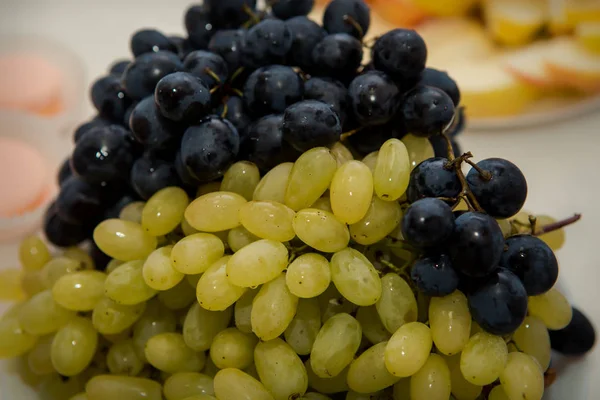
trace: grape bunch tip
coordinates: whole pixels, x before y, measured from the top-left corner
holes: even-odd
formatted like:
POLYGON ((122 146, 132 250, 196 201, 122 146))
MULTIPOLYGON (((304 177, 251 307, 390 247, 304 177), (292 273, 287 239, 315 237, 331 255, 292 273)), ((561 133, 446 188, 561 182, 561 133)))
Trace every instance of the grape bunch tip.
POLYGON ((370 39, 370 7, 362 0, 332 0, 326 7, 321 25, 308 18, 314 0, 275 0, 258 10, 255 0, 209 0, 189 8, 183 17, 186 36, 168 36, 153 28, 136 31, 130 39, 131 60, 118 60, 92 85, 90 95, 98 114, 74 130, 75 149, 57 173, 60 192, 47 211, 43 226, 45 239, 30 235, 20 245, 22 300, 0 318, 0 358, 20 358, 34 388, 55 400, 339 400, 541 400, 546 387, 559 377, 551 366, 553 350, 569 355, 585 355, 597 340, 592 323, 555 288, 559 269, 555 251, 564 245, 564 228, 581 218, 580 214, 560 221, 522 211, 529 186, 519 167, 500 157, 475 162, 471 153, 462 151, 457 140, 466 123, 458 86, 447 73, 427 66, 427 46, 418 32, 400 28, 370 39))

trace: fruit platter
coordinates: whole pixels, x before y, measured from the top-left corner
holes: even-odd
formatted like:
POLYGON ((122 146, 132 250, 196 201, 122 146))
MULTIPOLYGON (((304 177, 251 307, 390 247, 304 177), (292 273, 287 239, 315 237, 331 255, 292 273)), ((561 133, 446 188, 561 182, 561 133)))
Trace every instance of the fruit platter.
MULTIPOLYGON (((71 132, 73 149, 52 178, 59 189, 46 208, 40 231, 23 237, 18 247, 19 269, 10 275, 0 271, 0 294, 10 293, 14 302, 0 317, 0 358, 11 363, 10 379, 21 382, 30 395, 2 393, 7 399, 106 400, 543 400, 568 376, 567 364, 581 362, 597 341, 593 323, 583 309, 571 305, 559 282, 558 250, 566 246, 565 233, 582 215, 555 218, 522 209, 532 186, 518 165, 500 156, 482 159, 461 145, 461 134, 470 118, 463 104, 464 92, 452 75, 429 64, 427 37, 412 29, 394 28, 372 35, 370 6, 361 0, 336 0, 324 6, 321 19, 311 19, 312 0, 279 0, 260 8, 251 0, 209 0, 181 11, 187 34, 173 37, 155 28, 142 28, 130 35, 130 59, 114 61, 88 90, 96 114, 71 132)), ((0 374, 2 388, 11 384, 0 374)))

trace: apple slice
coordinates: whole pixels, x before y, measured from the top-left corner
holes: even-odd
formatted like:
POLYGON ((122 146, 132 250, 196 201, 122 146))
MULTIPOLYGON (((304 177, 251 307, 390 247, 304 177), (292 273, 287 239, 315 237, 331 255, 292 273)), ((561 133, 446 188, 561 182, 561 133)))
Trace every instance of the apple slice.
POLYGON ((577 25, 575 31, 575 36, 579 43, 590 52, 600 55, 600 21, 596 22, 583 22, 577 25))
POLYGON ((484 17, 488 31, 496 41, 504 45, 514 46, 523 45, 531 42, 535 37, 547 20, 547 5, 545 0, 488 0, 484 2, 484 17))
POLYGON ((502 58, 504 67, 518 79, 525 83, 542 88, 556 88, 556 83, 549 74, 546 68, 546 63, 549 55, 552 50, 551 47, 556 45, 556 41, 547 40, 534 43, 514 51, 509 52, 502 58))
POLYGON ((428 15, 440 17, 445 17, 462 16, 468 13, 475 5, 480 0, 463 0, 443 1, 421 0, 408 0, 413 4, 422 10, 428 15))
POLYGON ((600 55, 587 51, 576 39, 568 37, 560 37, 552 40, 556 42, 550 49, 545 65, 548 74, 554 82, 560 85, 564 85, 585 92, 600 92, 600 55))

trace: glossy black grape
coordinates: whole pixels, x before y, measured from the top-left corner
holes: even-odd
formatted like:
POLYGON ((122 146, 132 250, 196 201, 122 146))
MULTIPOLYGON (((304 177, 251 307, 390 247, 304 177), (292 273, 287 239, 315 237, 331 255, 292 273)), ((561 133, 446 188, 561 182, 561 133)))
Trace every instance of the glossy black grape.
POLYGON ((553 349, 561 353, 572 356, 580 356, 588 352, 593 348, 596 341, 596 333, 594 327, 589 319, 576 307, 572 307, 573 312, 571 321, 568 326, 560 330, 555 331, 549 330, 551 345, 553 349))
POLYGON ((526 291, 518 277, 508 270, 502 269, 498 269, 488 277, 482 285, 472 293, 467 295, 469 306, 473 320, 477 322, 485 331, 495 335, 506 335, 514 332, 523 322, 527 313, 528 300, 526 291))
POLYGON ((244 29, 233 29, 229 30, 221 30, 216 32, 212 37, 208 45, 208 49, 212 52, 221 56, 226 62, 231 72, 236 71, 242 64, 242 56, 241 49, 243 45, 245 36, 247 31, 244 29))
POLYGON ((244 87, 244 98, 247 108, 253 116, 258 117, 274 113, 281 113, 289 106, 301 100, 304 92, 304 87, 302 79, 291 67, 279 65, 272 65, 265 67, 259 68, 250 75, 244 87))
POLYGON ((65 181, 70 177, 74 174, 73 173, 70 166, 70 159, 67 159, 62 163, 57 175, 57 179, 59 186, 62 186, 65 181))
POLYGON ((412 203, 426 197, 438 197, 455 198, 460 194, 462 187, 455 170, 452 165, 449 169, 447 166, 449 162, 447 158, 441 157, 433 157, 425 160, 416 166, 411 172, 409 184, 407 191, 407 200, 412 203))
POLYGON ((455 225, 455 230, 452 236, 450 250, 453 260, 453 265, 456 270, 468 276, 477 277, 481 277, 492 273, 497 267, 503 252, 504 246, 504 238, 502 232, 495 219, 485 214, 477 212, 466 212, 456 218, 455 225))
POLYGON ((130 48, 134 56, 136 57, 146 53, 162 51, 169 51, 177 54, 177 48, 165 35, 158 31, 153 29, 142 29, 132 35, 130 43, 130 48))
POLYGON ((154 90, 156 85, 160 79, 169 74, 183 70, 183 65, 177 54, 167 51, 160 51, 158 52, 146 53, 139 56, 128 66, 123 75, 122 80, 124 88, 129 97, 135 100, 139 100, 143 98, 154 94, 154 90))
POLYGON ((300 154, 284 141, 281 128, 283 119, 281 114, 273 114, 262 117, 248 126, 244 139, 242 147, 243 157, 256 164, 261 171, 267 171, 279 164, 285 162, 295 161, 300 154))
POLYGON ((163 117, 155 103, 154 96, 149 96, 138 103, 130 117, 129 124, 132 134, 136 141, 149 148, 162 149, 170 150, 178 147, 180 138, 182 133, 181 127, 175 123, 163 117))
POLYGON ((326 31, 319 25, 305 16, 300 16, 289 19, 285 23, 292 35, 292 43, 291 48, 288 54, 288 64, 297 66, 307 71, 313 67, 312 53, 313 49, 326 35, 326 31))
POLYGON ((121 83, 120 77, 113 75, 109 75, 96 80, 93 85, 90 92, 92 103, 102 117, 109 120, 121 123, 127 110, 131 104, 131 100, 125 91, 121 83))
POLYGON ((66 247, 75 246, 83 242, 91 236, 92 230, 86 225, 72 224, 61 219, 58 214, 54 202, 47 209, 44 219, 43 228, 45 236, 49 242, 59 247, 66 247))
POLYGON ((164 117, 177 122, 182 122, 190 124, 197 123, 211 111, 211 95, 208 88, 202 83, 201 79, 189 73, 181 72, 177 72, 166 76, 158 82, 155 93, 155 101, 161 113, 164 117))
POLYGON ((362 43, 357 39, 350 35, 342 33, 330 34, 326 36, 313 48, 312 55, 312 60, 314 68, 310 72, 317 76, 328 76, 337 79, 345 80, 354 75, 361 64, 363 55, 362 43))
POLYGON ((222 29, 237 28, 250 19, 250 13, 255 13, 256 4, 256 0, 208 0, 204 2, 210 13, 210 20, 216 27, 222 29))
POLYGON ((519 168, 508 160, 497 158, 490 158, 477 163, 478 167, 491 174, 490 180, 480 174, 474 168, 470 170, 466 178, 469 186, 483 209, 489 214, 497 218, 508 218, 517 214, 522 207, 527 197, 527 183, 523 174, 519 168))
POLYGON ((314 77, 304 82, 304 99, 309 100, 316 100, 321 101, 331 106, 338 115, 343 126, 347 118, 347 110, 349 103, 348 91, 342 83, 334 79, 325 77, 314 77))
POLYGON ((56 209, 59 216, 62 220, 75 224, 79 224, 91 215, 96 215, 102 213, 104 207, 102 201, 100 191, 97 187, 88 183, 77 176, 73 176, 66 181, 62 186, 59 194, 56 200, 56 209))
MULTIPOLYGON (((428 139, 431 144, 433 148, 435 157, 444 157, 444 158, 448 157, 447 144, 444 138, 440 135, 431 135, 428 139)), ((456 158, 463 154, 460 146, 454 139, 450 139, 453 147, 453 153, 456 158)))
POLYGON ((370 71, 356 77, 350 84, 348 88, 348 93, 354 116, 359 123, 364 126, 372 126, 385 124, 391 120, 395 115, 400 104, 401 96, 398 88, 390 78, 385 73, 378 71, 370 71))
POLYGON ((388 32, 378 38, 375 43, 372 50, 372 59, 375 68, 389 74, 393 79, 404 82, 418 79, 425 68, 427 56, 427 47, 422 37, 415 30, 402 29, 398 28, 388 32))
POLYGON ((506 241, 506 246, 499 264, 500 266, 509 270, 517 275, 521 280, 527 292, 528 296, 533 296, 543 294, 553 287, 558 277, 558 263, 553 251, 545 242, 536 237, 528 235, 517 235, 509 237, 506 241))
POLYGON ((93 119, 78 126, 75 131, 73 137, 73 142, 76 143, 79 141, 82 136, 91 130, 96 127, 102 127, 109 126, 114 123, 99 116, 98 116, 93 119))
POLYGON ((225 83, 229 75, 229 70, 226 61, 218 54, 206 51, 198 50, 190 53, 184 60, 184 68, 191 74, 201 79, 205 86, 210 89, 221 84, 225 83), (216 79, 213 74, 217 77, 216 79))
POLYGON ((363 0, 334 0, 328 4, 323 17, 323 27, 330 33, 347 33, 361 40, 367 32, 370 25, 370 12, 369 8, 363 0), (360 30, 354 25, 359 24, 360 30), (354 23, 349 22, 350 17, 354 23))
POLYGON ((108 264, 112 258, 100 250, 92 239, 88 253, 94 262, 94 266, 96 270, 103 271, 105 270, 108 264))
POLYGON ((184 24, 188 35, 188 39, 192 47, 196 49, 206 49, 209 42, 215 32, 215 28, 211 22, 209 13, 206 6, 202 5, 196 5, 190 7, 186 12, 184 18, 184 24))
POLYGON ((181 144, 181 158, 183 162, 190 174, 202 182, 209 182, 223 175, 226 170, 234 161, 239 152, 240 140, 238 133, 234 126, 228 121, 215 116, 210 116, 199 124, 189 127, 184 133, 181 144))
POLYGON ((333 109, 328 105, 322 102, 313 100, 305 100, 294 104, 287 108, 284 113, 282 126, 283 138, 297 150, 304 152, 314 147, 331 145, 339 140, 342 130, 341 124, 339 118, 333 109))
POLYGON ((93 184, 98 184, 111 181, 127 179, 128 172, 133 164, 133 158, 131 146, 128 137, 128 132, 123 128, 116 125, 105 127, 96 127, 81 138, 77 143, 71 157, 71 167, 75 174, 81 177, 86 181, 93 184))
POLYGON ((402 105, 400 111, 408 130, 415 135, 425 137, 441 133, 449 126, 453 119, 455 109, 451 98, 444 92, 436 88, 425 86, 418 86, 410 91, 406 94, 402 105))
POLYGON ((458 276, 453 267, 449 256, 445 254, 436 254, 423 257, 417 260, 411 269, 411 278, 414 283, 421 292, 428 296, 445 296, 450 294, 456 290, 458 286, 459 280, 458 276))
POLYGON ((401 121, 393 120, 383 125, 367 127, 361 129, 347 139, 352 148, 362 155, 366 155, 371 152, 378 151, 383 144, 388 140, 392 138, 401 139, 407 133, 405 128, 401 121))
POLYGON ((180 151, 176 153, 174 162, 174 166, 177 174, 179 178, 186 186, 191 187, 196 187, 200 185, 200 181, 196 177, 192 176, 183 161, 181 157, 181 153, 180 151))
POLYGON ((458 106, 460 102, 460 91, 457 84, 445 71, 441 71, 433 68, 425 68, 421 76, 420 84, 426 86, 431 86, 439 89, 445 92, 452 100, 455 106, 458 106))
POLYGON ((248 126, 252 121, 244 106, 244 101, 241 97, 235 96, 231 96, 227 98, 226 102, 218 107, 216 111, 216 115, 222 115, 225 110, 227 112, 222 116, 225 118, 235 126, 241 138, 245 135, 246 130, 248 126))
POLYGON ((129 187, 121 191, 122 196, 115 201, 113 205, 106 210, 103 215, 103 219, 119 218, 120 213, 124 207, 133 202, 139 201, 142 199, 137 194, 132 192, 129 187))
POLYGON ((162 159, 150 153, 146 153, 143 157, 136 160, 131 170, 131 185, 136 192, 142 199, 147 200, 156 192, 166 187, 173 186, 181 186, 181 182, 173 163, 162 159))
POLYGON ((415 246, 427 248, 440 246, 450 237, 454 229, 455 218, 450 207, 443 201, 433 198, 424 198, 414 203, 406 210, 401 223, 401 228, 404 239, 415 246))
POLYGON ((285 20, 298 16, 305 16, 310 13, 314 5, 314 0, 268 0, 267 2, 271 7, 271 11, 275 17, 280 19, 285 20))
POLYGON ((180 59, 184 59, 189 53, 195 50, 191 43, 189 39, 179 36, 169 36, 169 40, 173 43, 177 50, 177 53, 180 59))
POLYGON ((244 66, 251 68, 258 68, 264 66, 275 64, 283 64, 287 55, 291 48, 292 44, 292 36, 290 31, 284 21, 273 19, 267 19, 260 22, 249 29, 244 38, 244 42, 242 48, 242 62, 244 66))
POLYGON ((131 62, 130 60, 116 60, 109 68, 109 73, 112 74, 116 75, 120 77, 124 72, 128 66, 131 62))

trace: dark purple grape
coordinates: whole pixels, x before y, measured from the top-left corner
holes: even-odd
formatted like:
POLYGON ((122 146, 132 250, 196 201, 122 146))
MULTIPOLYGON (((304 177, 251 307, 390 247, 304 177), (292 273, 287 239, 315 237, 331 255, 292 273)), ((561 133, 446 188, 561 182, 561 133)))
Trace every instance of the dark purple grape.
POLYGON ((313 48, 312 55, 313 68, 310 72, 317 76, 328 76, 337 79, 345 80, 354 76, 362 61, 363 55, 362 43, 357 39, 350 35, 344 33, 328 34, 313 48))
POLYGON ((331 106, 338 115, 343 126, 347 118, 347 110, 349 103, 348 92, 345 86, 337 80, 325 77, 314 77, 304 82, 304 99, 309 100, 316 100, 321 101, 331 106))
POLYGON ((138 159, 134 164, 131 171, 131 185, 136 192, 142 199, 147 200, 156 192, 166 187, 173 186, 181 186, 181 182, 173 163, 162 159, 151 153, 146 153, 143 157, 138 159))
POLYGON ((300 154, 284 141, 281 128, 283 119, 281 114, 277 115, 273 114, 262 117, 248 126, 244 139, 241 152, 243 157, 256 164, 261 171, 267 171, 279 164, 285 162, 295 161, 300 154))
POLYGON ((508 160, 497 158, 490 158, 477 163, 478 167, 485 171, 483 176, 474 168, 470 170, 466 178, 470 188, 481 206, 487 213, 497 218, 508 218, 517 214, 524 204, 527 196, 527 183, 523 174, 519 168, 508 160))
POLYGON ((572 307, 573 312, 571 321, 568 326, 560 330, 554 331, 549 331, 552 348, 560 353, 572 356, 581 356, 588 352, 593 348, 596 341, 596 333, 594 327, 589 319, 576 307, 572 307))
POLYGON ((401 98, 399 90, 392 80, 385 73, 378 71, 371 71, 357 76, 350 84, 348 88, 348 93, 354 116, 359 123, 364 126, 372 126, 385 124, 391 120, 395 115, 399 107, 401 98))
POLYGON ((427 48, 423 39, 416 31, 398 28, 390 31, 379 37, 374 44, 372 51, 372 59, 375 68, 388 74, 396 81, 405 82, 418 79, 425 68, 427 56, 427 48))
POLYGON ((366 3, 362 0, 333 0, 327 6, 323 18, 323 27, 330 33, 347 33, 361 40, 368 31, 370 24, 370 10, 366 3), (360 26, 360 29, 356 26, 360 26))
POLYGON ((134 56, 137 57, 143 54, 148 53, 162 51, 169 51, 177 54, 178 52, 176 47, 165 35, 158 31, 153 29, 142 29, 132 35, 130 43, 130 48, 134 56))
POLYGON ((155 87, 159 80, 169 74, 183 70, 183 65, 177 54, 167 51, 160 51, 142 54, 138 57, 128 66, 123 75, 122 80, 127 95, 134 100, 140 100, 143 98, 154 94, 155 87))
POLYGON ((435 254, 423 257, 417 260, 411 269, 411 278, 414 283, 421 292, 428 296, 445 296, 450 294, 457 289, 459 282, 458 276, 453 267, 449 256, 445 254, 435 254))
POLYGON ((339 140, 342 130, 341 124, 339 118, 333 109, 328 105, 322 102, 313 100, 305 100, 294 104, 287 108, 284 113, 282 126, 283 138, 298 151, 306 151, 314 147, 331 145, 339 140))
POLYGON ((410 91, 406 94, 402 105, 400 111, 408 130, 415 135, 423 137, 428 137, 434 134, 440 134, 450 125, 454 117, 454 106, 451 98, 444 92, 436 88, 425 86, 419 86, 410 91))
POLYGON ((416 202, 420 199, 428 197, 436 197, 455 198, 460 194, 462 187, 453 165, 448 166, 449 162, 447 158, 439 157, 427 159, 420 163, 412 170, 407 191, 407 198, 410 203, 416 202))
POLYGON ((232 29, 228 30, 222 30, 215 32, 208 45, 208 49, 212 52, 221 56, 226 62, 230 71, 233 72, 237 70, 242 64, 241 56, 241 49, 243 45, 246 32, 248 32, 244 29, 232 29))
POLYGON ((314 0, 268 0, 267 4, 271 6, 271 10, 274 16, 277 18, 284 20, 299 16, 305 16, 309 14, 312 9, 314 5, 314 0))
POLYGON ((392 138, 400 139, 406 135, 406 130, 401 121, 395 119, 383 125, 367 127, 361 129, 347 139, 352 148, 363 155, 379 150, 382 145, 388 140, 392 138))
POLYGON ((210 14, 210 20, 214 26, 220 29, 238 28, 241 25, 250 19, 250 15, 256 12, 256 0, 208 0, 204 3, 210 14))
POLYGON ((271 65, 271 66, 259 68, 250 75, 244 87, 244 100, 249 111, 254 117, 258 117, 275 113, 282 113, 289 106, 301 100, 304 92, 304 87, 302 79, 291 67, 279 65, 271 65))
POLYGON ((290 65, 297 66, 306 71, 312 70, 313 65, 312 54, 313 48, 326 36, 326 31, 315 22, 304 16, 299 16, 287 20, 285 23, 291 34, 292 38, 292 43, 291 48, 288 54, 288 62, 290 65))
POLYGON ((244 137, 248 125, 253 121, 245 109, 243 98, 236 96, 231 96, 227 98, 226 102, 217 108, 216 114, 221 115, 234 125, 238 131, 240 137, 244 137), (224 115, 222 113, 226 111, 224 115))
POLYGON ((439 247, 451 236, 454 229, 455 218, 450 207, 444 202, 435 198, 424 198, 414 203, 406 210, 401 223, 402 234, 405 240, 415 246, 424 248, 439 247))
POLYGON ((54 202, 47 209, 44 219, 43 227, 44 233, 49 242, 59 247, 66 247, 75 246, 83 242, 91 236, 92 230, 88 225, 72 224, 63 220, 59 217, 54 202))
POLYGON ((244 38, 242 49, 242 61, 243 65, 249 68, 257 68, 274 64, 283 64, 287 55, 291 48, 292 44, 292 36, 290 31, 284 21, 273 19, 267 19, 260 22, 249 29, 244 38))
POLYGON ((155 103, 154 96, 149 96, 138 103, 131 115, 129 123, 132 134, 136 141, 148 148, 171 150, 177 147, 182 133, 181 127, 175 123, 163 117, 155 103))
POLYGON ((211 95, 208 88, 202 83, 201 79, 189 73, 181 72, 177 72, 166 76, 158 82, 155 93, 155 101, 161 113, 164 117, 176 122, 182 122, 190 124, 197 123, 211 111, 211 95))
POLYGON ((103 271, 105 270, 108 264, 112 258, 100 250, 93 240, 92 240, 90 244, 90 249, 89 247, 88 253, 94 262, 94 266, 96 270, 103 271))
POLYGON ((66 159, 61 165, 61 166, 57 175, 57 179, 59 186, 62 186, 65 181, 70 177, 74 174, 73 173, 70 166, 70 159, 66 159))
POLYGON ((457 84, 445 71, 441 71, 433 68, 425 68, 421 76, 419 84, 426 86, 431 86, 439 89, 445 92, 452 100, 456 108, 460 102, 460 91, 457 84))
POLYGON ((177 152, 174 162, 174 166, 177 174, 179 178, 186 186, 191 187, 196 187, 200 185, 200 181, 198 179, 191 175, 183 161, 181 157, 181 152, 177 152))
POLYGON ((119 78, 123 74, 126 69, 131 62, 130 60, 116 60, 109 68, 109 73, 112 74, 117 75, 119 78))
POLYGON ((101 192, 98 187, 90 184, 76 176, 72 176, 62 186, 55 203, 57 213, 62 220, 73 224, 80 224, 90 216, 101 214, 104 208, 101 196, 101 192))
POLYGON ((169 36, 169 39, 174 45, 176 47, 179 58, 183 60, 189 53, 195 50, 190 41, 189 38, 185 38, 180 36, 169 36))
POLYGON ((92 103, 103 118, 120 123, 123 121, 124 116, 132 101, 125 92, 119 76, 113 75, 107 75, 94 82, 90 92, 92 103))
POLYGON ((91 130, 96 127, 102 127, 109 126, 113 124, 112 122, 101 117, 98 116, 88 122, 82 124, 77 127, 74 133, 73 138, 74 143, 78 142, 82 136, 91 130))
POLYGON ((194 5, 187 10, 184 17, 184 23, 190 44, 195 49, 206 49, 209 42, 215 31, 213 24, 211 23, 209 11, 205 5, 194 5))
POLYGON ((206 51, 198 50, 188 54, 184 61, 184 68, 191 74, 201 79, 205 86, 210 89, 226 82, 229 75, 229 70, 226 61, 218 54, 206 51))

